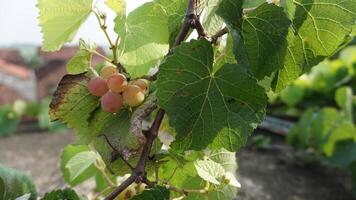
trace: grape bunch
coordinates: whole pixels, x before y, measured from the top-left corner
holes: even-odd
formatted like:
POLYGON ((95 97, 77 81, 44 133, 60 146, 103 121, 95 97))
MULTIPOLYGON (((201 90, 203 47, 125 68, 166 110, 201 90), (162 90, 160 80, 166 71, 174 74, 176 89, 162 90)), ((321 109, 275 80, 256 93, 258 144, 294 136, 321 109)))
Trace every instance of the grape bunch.
POLYGON ((100 76, 96 76, 91 79, 88 84, 88 89, 90 93, 95 96, 101 97, 101 105, 103 110, 107 112, 114 113, 118 111, 124 104, 131 107, 136 107, 140 105, 144 100, 145 96, 148 92, 148 84, 147 80, 143 79, 139 79, 128 82, 126 78, 123 74, 120 74, 116 68, 112 66, 105 66, 100 72, 100 76))

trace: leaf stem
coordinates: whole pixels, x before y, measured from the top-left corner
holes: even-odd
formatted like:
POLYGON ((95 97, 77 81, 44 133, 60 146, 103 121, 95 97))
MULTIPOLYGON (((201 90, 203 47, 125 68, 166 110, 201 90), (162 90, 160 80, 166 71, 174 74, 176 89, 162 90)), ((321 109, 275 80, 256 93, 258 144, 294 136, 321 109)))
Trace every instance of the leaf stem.
POLYGON ((111 63, 112 61, 108 58, 95 50, 87 50, 90 52, 98 56, 111 63))
POLYGON ((166 188, 170 190, 174 191, 186 196, 189 194, 187 193, 196 193, 203 194, 208 193, 208 190, 206 188, 202 189, 183 189, 175 187, 171 185, 165 185, 166 188))
POLYGON ((103 168, 98 168, 99 171, 102 176, 110 187, 116 187, 116 184, 114 184, 108 175, 105 170, 105 168, 101 169, 103 168))
POLYGON ((104 33, 109 43, 111 49, 114 45, 114 44, 110 38, 108 33, 107 30, 106 22, 106 18, 102 19, 98 13, 96 11, 92 10, 92 11, 95 15, 97 19, 100 26, 100 27, 104 33))

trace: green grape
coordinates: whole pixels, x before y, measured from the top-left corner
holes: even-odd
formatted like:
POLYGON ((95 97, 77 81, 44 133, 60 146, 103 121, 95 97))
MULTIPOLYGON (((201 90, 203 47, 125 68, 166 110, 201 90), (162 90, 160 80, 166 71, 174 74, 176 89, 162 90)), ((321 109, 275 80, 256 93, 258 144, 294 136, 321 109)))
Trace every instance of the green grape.
POLYGON ((129 84, 134 85, 135 85, 141 88, 146 95, 148 92, 148 81, 145 79, 136 79, 138 80, 134 80, 129 84))
POLYGON ((102 97, 101 102, 102 109, 107 112, 114 113, 118 111, 121 107, 123 104, 123 99, 122 95, 114 93, 110 91, 109 91, 102 97))
POLYGON ((91 79, 88 84, 88 89, 90 93, 91 94, 95 96, 103 96, 109 89, 106 80, 100 77, 95 77, 91 79))
POLYGON ((117 68, 116 68, 112 66, 106 66, 102 68, 100 72, 100 76, 105 79, 109 79, 112 76, 116 74, 118 74, 118 72, 117 68))
POLYGON ((144 100, 145 96, 144 91, 139 87, 135 85, 129 85, 123 93, 123 98, 125 103, 130 106, 133 107, 139 106, 144 100))
POLYGON ((108 79, 108 85, 111 91, 116 93, 120 93, 124 91, 126 88, 128 84, 125 76, 121 74, 117 74, 112 76, 108 79))

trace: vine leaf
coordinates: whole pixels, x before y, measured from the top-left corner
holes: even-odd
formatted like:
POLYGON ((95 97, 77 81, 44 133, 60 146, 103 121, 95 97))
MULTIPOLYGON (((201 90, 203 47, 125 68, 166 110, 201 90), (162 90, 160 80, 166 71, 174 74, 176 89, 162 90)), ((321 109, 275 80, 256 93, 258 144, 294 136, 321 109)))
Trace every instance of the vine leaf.
POLYGON ((218 31, 220 30, 223 25, 223 21, 221 17, 216 14, 216 11, 219 7, 221 0, 202 0, 201 3, 204 9, 203 15, 202 18, 202 23, 204 28, 208 35, 212 35, 218 31))
POLYGON ((70 179, 73 180, 83 173, 86 170, 95 163, 96 159, 97 159, 97 155, 95 152, 91 151, 86 151, 78 153, 71 158, 68 162, 65 167, 69 170, 70 174, 70 179))
POLYGON ((61 157, 61 162, 60 162, 62 174, 64 179, 69 185, 74 187, 75 186, 96 175, 97 174, 97 170, 93 164, 89 162, 86 163, 90 163, 89 165, 85 164, 85 167, 78 166, 83 170, 79 171, 78 169, 76 173, 72 167, 67 165, 71 162, 73 166, 74 161, 79 159, 78 157, 76 158, 77 155, 84 152, 90 152, 90 150, 88 146, 84 145, 67 145, 63 151, 61 157), (74 172, 76 174, 74 178, 73 176, 74 172))
POLYGON ((248 1, 237 0, 239 1, 229 0, 222 0, 219 5, 218 9, 216 10, 216 14, 223 18, 226 23, 232 27, 241 29, 243 16, 243 3, 248 1))
POLYGON ((350 35, 356 19, 356 2, 349 0, 346 1, 340 0, 331 1, 327 0, 309 1, 299 0, 293 0, 294 9, 289 9, 291 13, 288 14, 293 17, 292 26, 289 31, 288 38, 288 49, 284 63, 284 68, 279 70, 276 75, 272 86, 275 91, 280 91, 307 69, 315 65, 327 57, 334 54, 345 42, 347 42, 350 35))
POLYGON ((24 174, 23 173, 11 168, 8 168, 0 164, 0 195, 1 199, 15 199, 25 194, 31 194, 29 200, 33 200, 37 199, 37 195, 36 193, 35 186, 31 178, 28 177, 24 174))
POLYGON ((169 37, 168 28, 168 21, 166 17, 161 17, 167 15, 160 5, 154 2, 150 2, 141 6, 130 13, 127 18, 125 24, 122 24, 120 17, 115 19, 115 30, 121 37, 121 42, 119 47, 121 54, 119 57, 119 61, 125 66, 132 77, 138 77, 147 74, 151 68, 155 66, 160 59, 162 59, 167 52, 169 47, 168 43, 169 37))
POLYGON ((87 134, 88 125, 88 120, 92 113, 97 107, 99 103, 98 98, 91 95, 87 88, 87 84, 90 78, 88 74, 79 74, 77 75, 65 75, 60 82, 53 96, 50 106, 50 110, 49 114, 52 121, 59 120, 64 123, 70 128, 75 129, 78 137, 83 141, 80 142, 87 142, 89 138, 87 134))
POLYGON ((236 157, 234 152, 230 152, 224 149, 219 149, 215 150, 204 150, 204 152, 199 152, 191 151, 183 156, 178 156, 173 153, 170 157, 165 157, 162 161, 162 165, 159 173, 163 175, 160 177, 164 180, 169 180, 169 183, 179 188, 192 189, 201 189, 205 187, 205 181, 199 176, 195 167, 195 161, 200 160, 200 161, 209 160, 220 164, 218 165, 222 166, 225 173, 224 176, 226 180, 230 180, 228 184, 215 185, 214 189, 207 194, 189 193, 185 199, 191 200, 202 199, 206 198, 208 195, 208 199, 225 200, 230 200, 236 197, 237 187, 235 187, 239 185, 235 177, 237 166, 236 157), (172 169, 175 169, 173 173, 172 174, 172 169))
POLYGON ((80 200, 79 196, 78 196, 74 190, 69 188, 64 188, 66 189, 54 190, 45 194, 43 198, 40 200, 70 200, 80 200))
POLYGON ((207 160, 199 160, 195 162, 195 167, 199 176, 206 181, 218 185, 220 185, 220 180, 223 175, 224 177, 225 172, 224 168, 218 163, 211 160, 205 159, 207 160))
POLYGON ((6 189, 5 187, 5 183, 3 179, 3 178, 0 177, 0 195, 1 199, 5 199, 6 192, 5 188, 6 189))
POLYGON ((238 62, 242 62, 246 65, 247 64, 249 69, 256 78, 261 79, 279 69, 283 68, 283 62, 286 51, 287 42, 286 38, 290 24, 290 21, 282 8, 272 4, 265 3, 256 8, 251 14, 242 17, 242 1, 234 2, 230 0, 225 0, 219 5, 218 14, 222 17, 232 30, 232 35, 237 43, 235 48, 240 48, 235 50, 235 54, 238 62), (233 31, 238 31, 240 34, 234 34, 233 31), (244 60, 247 55, 248 62, 244 60), (236 8, 239 12, 234 12, 236 8), (242 54, 242 52, 246 52, 246 54, 242 54))
POLYGON ((162 7, 165 11, 166 17, 168 18, 169 38, 169 43, 171 47, 174 44, 176 36, 180 33, 181 26, 185 17, 185 14, 188 1, 186 0, 177 0, 173 1, 169 0, 155 0, 155 2, 162 6, 162 7))
POLYGON ((229 25, 235 41, 238 45, 235 49, 240 49, 240 51, 235 51, 235 55, 239 63, 245 63, 244 56, 241 50, 246 49, 250 71, 260 80, 267 76, 274 78, 271 85, 272 89, 278 92, 285 88, 289 83, 298 77, 309 68, 315 65, 327 57, 335 53, 342 45, 348 41, 356 19, 356 2, 348 0, 348 1, 339 0, 331 2, 327 0, 309 1, 299 0, 287 1, 285 10, 288 14, 284 14, 283 8, 277 6, 273 4, 263 3, 252 12, 240 18, 242 15, 236 14, 235 10, 241 10, 241 1, 235 2, 231 0, 223 0, 217 13, 226 20, 224 21, 229 25), (242 26, 237 22, 242 21, 242 26), (237 32, 240 34, 233 34, 237 32))
POLYGON ((74 1, 70 0, 63 0, 59 1, 55 0, 38 0, 37 6, 40 10, 39 21, 42 31, 44 40, 42 49, 45 51, 55 51, 60 49, 64 43, 71 41, 77 32, 81 25, 87 18, 91 12, 92 6, 92 0, 78 0, 74 1))
POLYGON ((120 157, 118 157, 114 160, 111 156, 113 151, 118 151, 122 156, 126 160, 134 160, 138 158, 140 151, 145 140, 144 134, 135 134, 131 132, 131 123, 132 113, 127 109, 123 109, 119 112, 115 114, 105 112, 101 109, 98 109, 92 113, 92 116, 89 121, 90 124, 88 134, 90 138, 92 138, 94 147, 99 153, 107 165, 111 167, 113 171, 120 174, 124 174, 130 172, 128 167, 124 164, 120 157), (108 144, 105 137, 111 142, 108 144), (110 164, 114 161, 113 166, 110 164))
POLYGON ((242 25, 242 35, 247 52, 251 71, 256 78, 261 79, 279 69, 283 68, 283 60, 286 53, 286 47, 287 43, 286 38, 290 24, 290 22, 282 8, 272 4, 265 3, 256 8, 251 14, 245 16, 242 25))
POLYGON ((117 15, 120 15, 125 17, 126 15, 126 0, 106 0, 105 2, 107 6, 113 10, 117 15))
POLYGON ((157 186, 153 188, 148 190, 144 190, 142 193, 131 198, 131 200, 169 200, 170 198, 170 194, 169 190, 164 187, 160 186, 157 186))
POLYGON ((335 101, 340 108, 341 108, 343 113, 347 119, 351 122, 353 122, 353 92, 351 87, 345 86, 344 87, 338 88, 335 93, 335 101))
POLYGON ((223 149, 220 149, 209 151, 206 153, 206 157, 210 158, 209 159, 222 165, 222 167, 226 170, 224 171, 230 172, 234 174, 237 170, 237 162, 235 152, 226 151, 228 150, 221 148, 223 149))
POLYGON ((311 109, 304 113, 301 118, 297 125, 293 127, 293 128, 288 136, 289 143, 302 147, 306 146, 310 146, 318 150, 328 156, 332 156, 335 150, 335 145, 340 141, 349 139, 356 140, 355 129, 354 125, 340 113, 336 109, 332 108, 325 108, 316 113, 311 109))
POLYGON ((79 43, 79 51, 68 61, 67 66, 67 73, 70 74, 74 74, 72 75, 83 73, 87 71, 91 64, 91 60, 92 56, 91 50, 94 50, 96 46, 92 45, 86 44, 84 40, 81 39, 79 43))
POLYGON ((15 200, 29 200, 31 196, 30 192, 29 194, 28 192, 27 194, 25 194, 21 196, 16 198, 15 200))
POLYGON ((160 67, 160 73, 158 79, 158 104, 165 109, 171 124, 177 132, 176 140, 172 145, 173 149, 180 151, 191 149, 192 150, 200 150, 205 148, 210 144, 211 149, 215 149, 223 147, 233 151, 239 148, 246 142, 246 138, 263 118, 266 101, 266 97, 264 93, 264 89, 257 84, 256 80, 250 77, 245 71, 242 66, 234 64, 227 64, 223 66, 217 71, 213 73, 213 66, 214 58, 212 46, 207 40, 203 39, 198 41, 194 40, 189 43, 184 43, 175 49, 173 55, 168 57, 160 67))

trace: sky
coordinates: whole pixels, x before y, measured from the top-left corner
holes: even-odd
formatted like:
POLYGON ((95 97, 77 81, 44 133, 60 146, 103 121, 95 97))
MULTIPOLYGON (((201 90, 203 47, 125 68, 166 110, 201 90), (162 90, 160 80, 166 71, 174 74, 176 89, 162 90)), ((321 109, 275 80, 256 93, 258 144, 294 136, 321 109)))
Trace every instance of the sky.
MULTIPOLYGON (((40 45, 42 42, 42 35, 40 31, 40 27, 38 25, 38 10, 35 6, 37 0, 0 0, 0 46, 7 46, 17 44, 27 44, 40 45)), ((107 43, 106 39, 98 27, 98 23, 95 16, 91 15, 88 19, 82 26, 72 44, 77 44, 78 38, 82 38, 88 41, 94 42, 99 45, 106 45, 107 43)), ((108 14, 108 22, 113 20, 115 15, 111 10, 105 7, 102 0, 96 0, 95 6, 97 5, 108 14)), ((127 0, 127 8, 128 12, 132 11, 136 7, 150 0, 127 0)), ((114 23, 110 23, 108 28, 112 30, 114 23)), ((110 31, 110 35, 114 36, 115 32, 110 31)))

